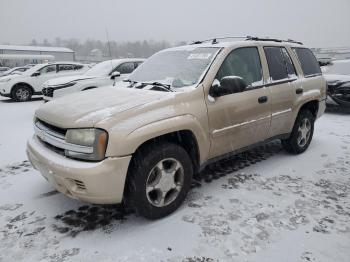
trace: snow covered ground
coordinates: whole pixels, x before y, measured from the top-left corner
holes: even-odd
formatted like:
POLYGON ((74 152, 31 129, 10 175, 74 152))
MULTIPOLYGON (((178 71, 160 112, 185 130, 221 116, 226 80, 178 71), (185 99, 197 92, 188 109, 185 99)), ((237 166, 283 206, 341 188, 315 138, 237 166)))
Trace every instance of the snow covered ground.
POLYGON ((178 211, 166 218, 156 221, 148 221, 116 206, 95 206, 76 201, 56 192, 26 160, 25 151, 25 141, 32 133, 32 119, 34 111, 43 101, 15 103, 0 98, 0 261, 226 261, 292 261, 350 262, 350 116, 339 112, 326 113, 317 123, 313 141, 308 151, 301 155, 293 156, 282 151, 278 142, 212 165, 202 173, 203 180, 192 183, 193 187, 186 201, 178 211))

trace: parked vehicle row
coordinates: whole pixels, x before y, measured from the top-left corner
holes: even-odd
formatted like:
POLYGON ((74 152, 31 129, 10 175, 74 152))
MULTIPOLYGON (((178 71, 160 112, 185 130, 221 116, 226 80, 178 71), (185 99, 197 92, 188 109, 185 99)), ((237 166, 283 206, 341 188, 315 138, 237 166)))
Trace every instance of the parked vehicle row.
MULTIPOLYGON (((193 44, 164 50, 150 57, 122 82, 118 82, 113 86, 107 86, 65 96, 44 104, 35 112, 34 124, 35 134, 27 143, 27 154, 30 162, 57 190, 70 197, 91 203, 110 204, 125 202, 136 209, 139 214, 151 219, 161 218, 175 211, 184 200, 190 188, 192 176, 204 168, 209 163, 273 139, 280 139, 284 148, 290 153, 299 154, 305 151, 311 143, 316 119, 325 112, 326 84, 316 59, 311 50, 296 42, 266 39, 248 38, 243 41, 228 42, 215 39, 208 41, 198 41, 193 44)), ((117 67, 108 72, 111 77, 117 71, 117 67)), ((70 83, 62 80, 62 84, 70 83)))
POLYGON ((115 81, 119 81, 125 78, 145 60, 143 59, 116 59, 102 62, 92 67, 88 65, 72 62, 60 62, 43 64, 39 64, 32 67, 27 67, 15 68, 5 71, 0 78, 0 95, 11 98, 17 101, 21 102, 30 100, 33 95, 39 95, 43 94, 46 101, 68 94, 79 91, 83 91, 111 84, 115 81))
POLYGON ((55 78, 61 76, 65 76, 77 74, 82 73, 88 70, 90 68, 88 66, 83 64, 72 62, 54 62, 56 63, 39 64, 32 67, 27 70, 21 74, 17 74, 0 77, 0 95, 4 96, 9 97, 17 101, 27 101, 31 99, 32 95, 37 95, 42 94, 43 83, 50 79, 55 78))

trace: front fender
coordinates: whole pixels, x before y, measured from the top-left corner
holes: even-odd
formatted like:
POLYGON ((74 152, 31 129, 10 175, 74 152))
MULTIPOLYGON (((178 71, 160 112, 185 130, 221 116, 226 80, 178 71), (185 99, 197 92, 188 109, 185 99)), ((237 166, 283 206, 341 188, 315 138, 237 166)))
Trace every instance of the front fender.
POLYGON ((123 156, 132 154, 144 143, 154 138, 167 134, 178 131, 184 130, 188 130, 192 132, 197 141, 198 146, 200 154, 200 163, 202 163, 207 159, 209 151, 210 145, 208 134, 201 124, 199 120, 195 116, 188 114, 182 115, 165 119, 148 124, 138 128, 130 133, 126 137, 122 138, 114 137, 114 134, 110 134, 112 143, 115 143, 115 145, 109 145, 106 154, 108 156, 123 156))

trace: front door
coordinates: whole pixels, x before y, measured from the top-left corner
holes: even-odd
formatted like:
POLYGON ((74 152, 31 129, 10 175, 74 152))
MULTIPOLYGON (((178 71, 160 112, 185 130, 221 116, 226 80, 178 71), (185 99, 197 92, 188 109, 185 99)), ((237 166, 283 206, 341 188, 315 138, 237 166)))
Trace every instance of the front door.
POLYGON ((218 81, 227 76, 239 76, 246 82, 247 88, 242 92, 216 97, 214 102, 207 101, 208 112, 211 140, 210 158, 212 158, 256 143, 265 140, 268 134, 271 116, 269 94, 268 90, 263 85, 262 68, 259 53, 257 47, 245 47, 233 50, 226 58, 220 68, 215 78, 218 81))
POLYGON ((45 82, 53 78, 57 77, 57 69, 56 64, 51 64, 53 65, 49 65, 45 66, 38 71, 41 74, 33 77, 33 86, 35 90, 35 92, 41 92, 44 81, 45 82))

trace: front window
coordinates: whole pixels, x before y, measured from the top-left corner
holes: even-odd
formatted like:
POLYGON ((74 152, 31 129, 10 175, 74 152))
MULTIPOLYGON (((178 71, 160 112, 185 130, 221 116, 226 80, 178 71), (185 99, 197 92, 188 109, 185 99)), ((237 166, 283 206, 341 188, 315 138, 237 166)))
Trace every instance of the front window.
POLYGON ((137 82, 160 82, 169 85, 174 88, 179 88, 197 84, 213 60, 216 54, 219 50, 219 48, 212 48, 192 47, 194 48, 176 49, 162 51, 150 57, 147 61, 143 63, 130 75, 129 80, 137 82))
POLYGON ((121 74, 128 74, 132 73, 135 67, 134 63, 132 62, 126 62, 128 63, 124 63, 118 66, 115 71, 117 71, 121 74))
POLYGON ((257 47, 247 47, 245 48, 239 48, 234 50, 226 57, 217 74, 215 79, 221 81, 223 77, 232 76, 238 76, 242 78, 246 83, 248 87, 253 87, 261 85, 263 83, 262 68, 259 53, 257 47))
POLYGON ((50 66, 46 66, 41 69, 40 68, 40 72, 39 70, 40 74, 55 73, 56 73, 56 65, 48 65, 50 66))
POLYGON ((116 65, 116 63, 110 60, 109 61, 105 61, 97 64, 90 69, 85 73, 85 75, 92 76, 107 76, 115 69, 116 65))

